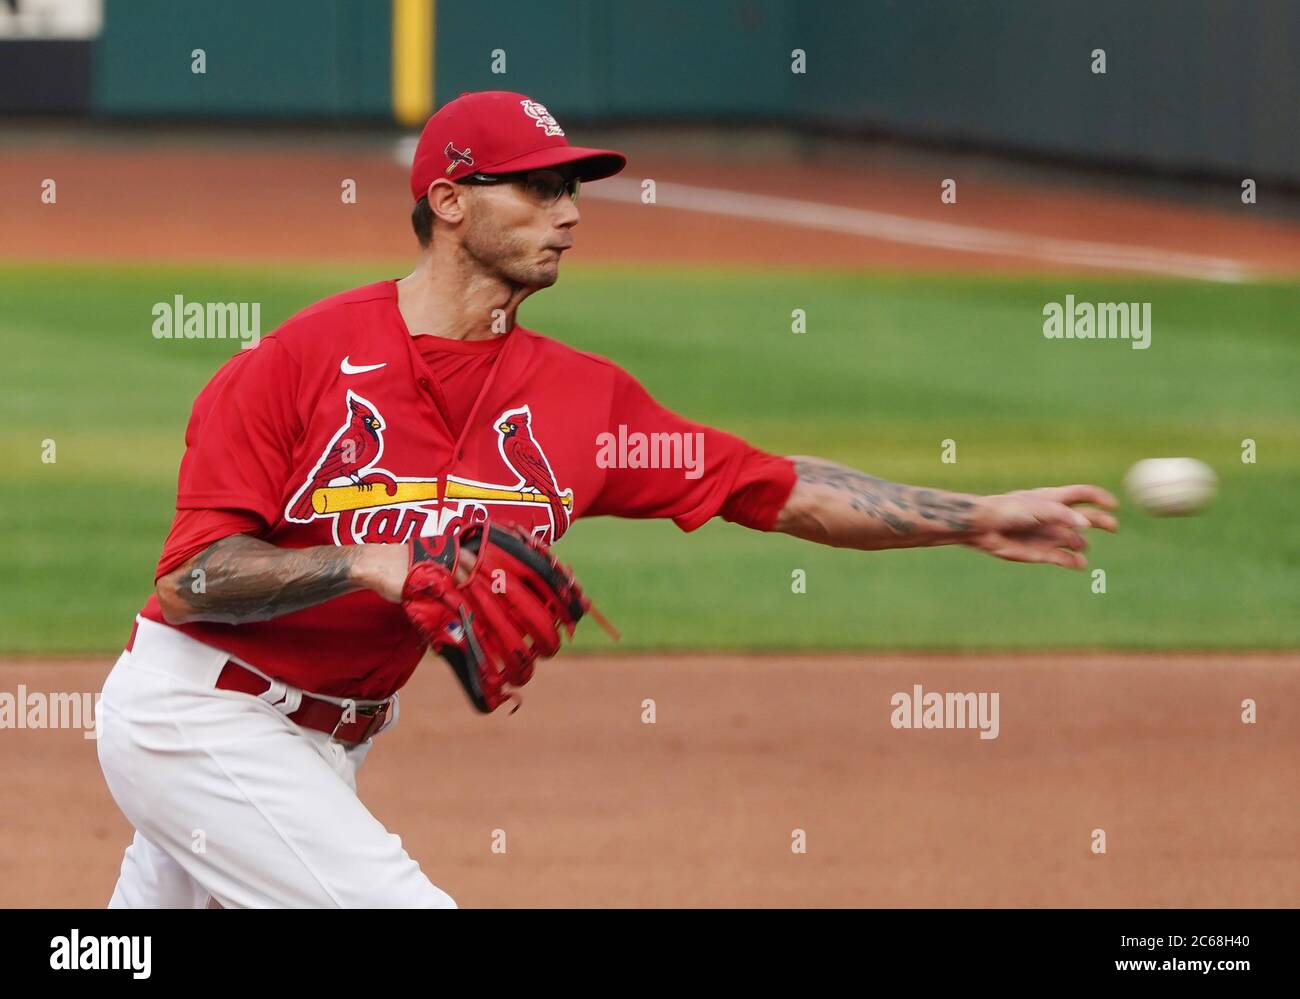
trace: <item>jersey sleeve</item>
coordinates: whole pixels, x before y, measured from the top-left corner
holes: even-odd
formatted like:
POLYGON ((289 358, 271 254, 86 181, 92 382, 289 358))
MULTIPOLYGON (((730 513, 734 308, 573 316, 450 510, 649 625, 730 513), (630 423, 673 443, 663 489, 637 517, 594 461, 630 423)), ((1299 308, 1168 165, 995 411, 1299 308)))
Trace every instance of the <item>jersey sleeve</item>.
POLYGON ((787 458, 762 451, 730 433, 690 421, 659 404, 635 378, 618 368, 607 426, 597 439, 597 461, 606 471, 603 485, 587 514, 639 518, 670 518, 684 531, 696 530, 715 515, 757 530, 770 530, 796 482, 793 464, 787 458))
POLYGON ((177 512, 155 571, 155 581, 183 564, 216 541, 235 534, 258 534, 267 526, 260 516, 236 510, 182 509, 177 512))
POLYGON ((273 525, 279 517, 292 467, 295 444, 303 432, 295 406, 301 374, 297 363, 277 339, 263 339, 256 348, 239 353, 221 368, 197 398, 186 433, 186 450, 179 471, 177 510, 230 510, 251 513, 267 525, 273 525))

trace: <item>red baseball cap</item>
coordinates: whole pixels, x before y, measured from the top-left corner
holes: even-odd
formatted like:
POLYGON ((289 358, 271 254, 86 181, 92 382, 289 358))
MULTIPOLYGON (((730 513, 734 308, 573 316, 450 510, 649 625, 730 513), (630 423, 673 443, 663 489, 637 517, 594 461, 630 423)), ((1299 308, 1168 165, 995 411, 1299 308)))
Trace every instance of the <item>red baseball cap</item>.
POLYGON ((617 174, 626 165, 626 157, 616 151, 570 146, 561 127, 545 106, 519 93, 499 91, 465 93, 438 110, 426 123, 416 150, 410 176, 411 192, 416 201, 425 195, 431 182, 442 176, 453 181, 473 173, 502 174, 567 164, 579 164, 578 178, 588 182, 617 174))

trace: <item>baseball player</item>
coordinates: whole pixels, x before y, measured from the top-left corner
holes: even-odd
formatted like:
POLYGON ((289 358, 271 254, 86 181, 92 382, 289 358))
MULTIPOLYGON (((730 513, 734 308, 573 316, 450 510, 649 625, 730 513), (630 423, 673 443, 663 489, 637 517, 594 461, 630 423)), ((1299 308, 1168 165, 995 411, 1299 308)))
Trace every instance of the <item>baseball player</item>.
POLYGON ((1116 529, 1111 495, 1086 484, 983 497, 895 484, 820 458, 778 456, 666 410, 620 366, 517 325, 515 311, 526 297, 555 283, 579 221, 578 185, 613 175, 626 164, 618 152, 572 146, 548 108, 516 92, 462 94, 427 122, 411 166, 412 222, 422 253, 412 274, 338 294, 306 309, 223 366, 198 396, 188 425, 174 520, 156 571, 156 586, 103 690, 99 757, 111 794, 135 828, 110 905, 114 907, 444 907, 454 905, 357 798, 356 775, 375 739, 397 720, 397 693, 430 645, 449 662, 478 710, 492 711, 532 676, 533 660, 553 654, 591 604, 548 550, 578 517, 670 518, 686 532, 717 516, 748 527, 861 550, 962 544, 1006 560, 1083 567, 1086 528, 1116 529))

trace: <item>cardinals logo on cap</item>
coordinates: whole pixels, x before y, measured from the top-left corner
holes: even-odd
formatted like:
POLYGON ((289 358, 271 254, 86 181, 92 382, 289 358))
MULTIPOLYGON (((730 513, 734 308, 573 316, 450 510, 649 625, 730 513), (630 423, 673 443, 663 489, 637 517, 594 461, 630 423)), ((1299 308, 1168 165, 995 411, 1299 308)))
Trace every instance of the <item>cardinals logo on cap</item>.
POLYGON ((460 165, 473 166, 475 162, 468 147, 463 151, 457 150, 449 140, 443 152, 450 162, 445 172, 449 175, 460 165))
POLYGON ((520 103, 525 113, 534 120, 537 127, 542 128, 547 136, 565 136, 565 133, 556 120, 549 112, 545 106, 531 99, 524 99, 520 103))

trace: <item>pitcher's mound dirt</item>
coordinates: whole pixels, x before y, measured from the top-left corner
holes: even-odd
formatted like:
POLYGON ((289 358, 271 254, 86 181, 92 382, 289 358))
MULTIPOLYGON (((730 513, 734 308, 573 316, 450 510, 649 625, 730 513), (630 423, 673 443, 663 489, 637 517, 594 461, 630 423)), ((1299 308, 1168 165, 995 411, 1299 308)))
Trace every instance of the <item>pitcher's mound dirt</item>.
MULTIPOLYGON (((1293 654, 1193 655, 853 656, 562 658, 543 664, 515 716, 476 716, 440 662, 425 663, 404 693, 400 724, 380 738, 361 775, 361 796, 438 884, 465 906, 1290 906, 1300 903, 1300 811, 1295 808, 1296 747, 1300 742, 1300 657, 1293 654), (890 725, 892 695, 922 690, 998 692, 998 737, 981 740, 976 730, 898 730, 890 725), (1249 697, 1258 704, 1258 723, 1243 724, 1241 703, 1249 697), (1090 850, 1097 829, 1105 831, 1105 855, 1090 850), (801 830, 807 853, 791 850, 801 830)), ((102 906, 111 892, 130 830, 103 786, 93 742, 77 731, 0 730, 5 815, 0 832, 0 906, 102 906)), ((109 657, 92 662, 10 662, 0 666, 0 691, 97 691, 111 664, 109 657)))

